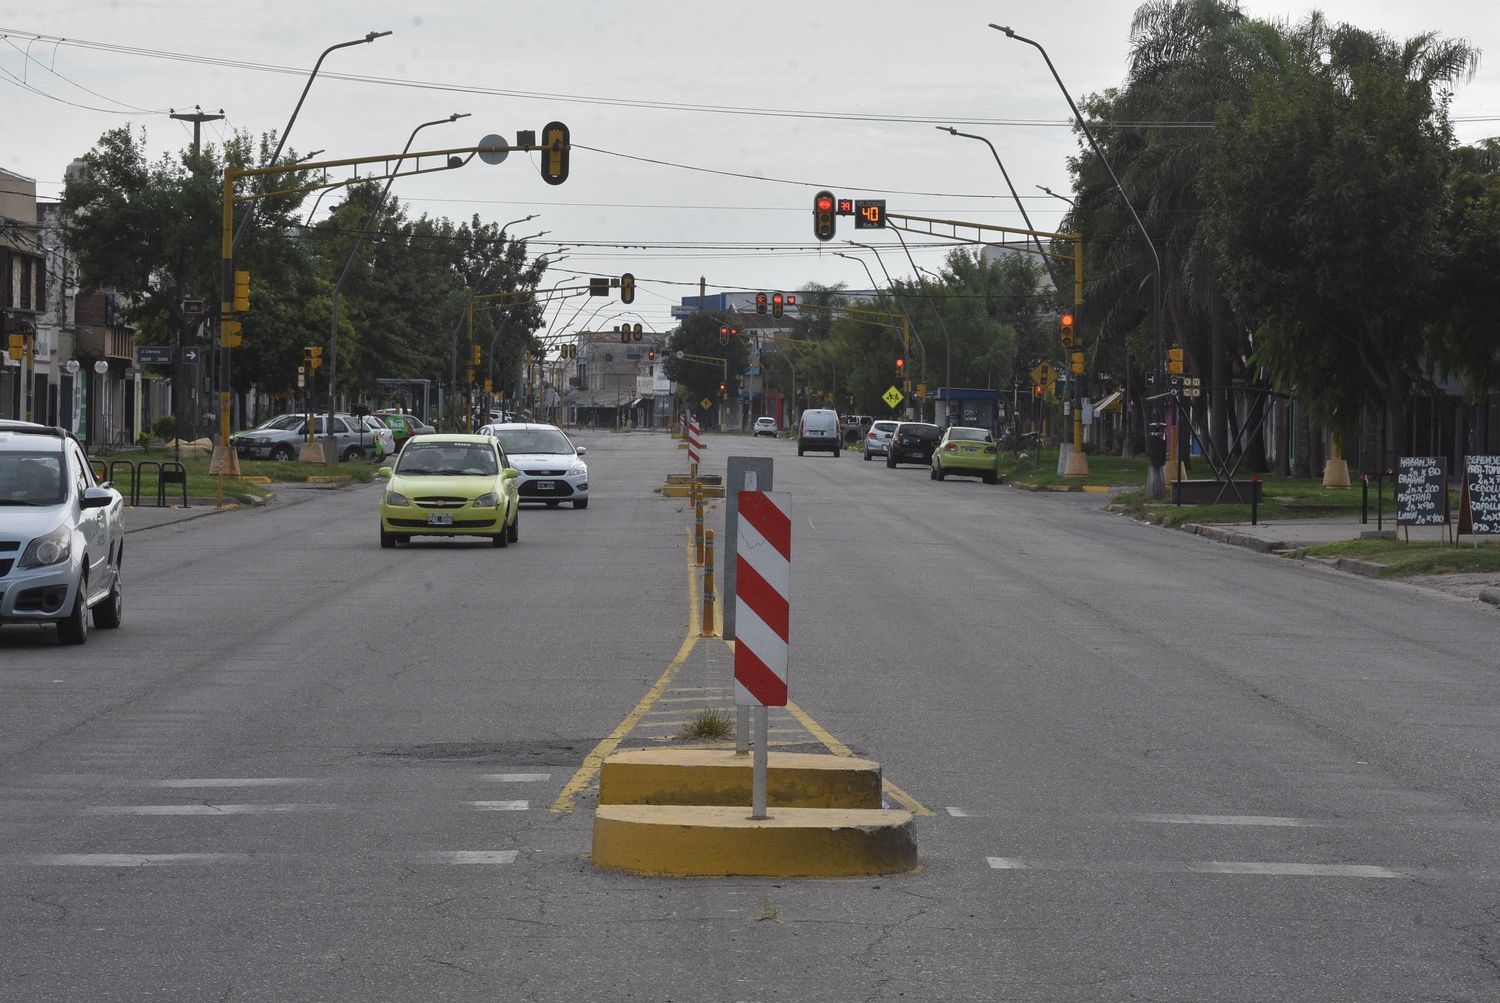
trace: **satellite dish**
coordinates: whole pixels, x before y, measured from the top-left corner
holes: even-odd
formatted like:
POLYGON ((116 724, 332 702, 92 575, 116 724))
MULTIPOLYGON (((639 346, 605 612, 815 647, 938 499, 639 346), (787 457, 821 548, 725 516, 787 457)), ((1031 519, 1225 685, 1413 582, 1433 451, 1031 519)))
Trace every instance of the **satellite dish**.
POLYGON ((479 144, 480 149, 479 156, 485 164, 496 165, 502 163, 507 157, 509 152, 505 139, 498 134, 489 134, 482 139, 479 144))

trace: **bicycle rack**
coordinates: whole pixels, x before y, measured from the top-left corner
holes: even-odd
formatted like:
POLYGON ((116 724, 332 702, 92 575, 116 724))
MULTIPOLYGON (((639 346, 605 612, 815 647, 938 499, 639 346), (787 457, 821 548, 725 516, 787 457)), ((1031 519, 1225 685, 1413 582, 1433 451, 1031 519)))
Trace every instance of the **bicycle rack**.
POLYGON ((116 483, 116 468, 122 464, 130 469, 130 477, 127 490, 122 490, 121 494, 127 498, 132 497, 137 489, 139 474, 134 462, 127 459, 116 459, 109 462, 107 468, 107 477, 102 479, 112 483, 116 483))
POLYGON ((165 461, 158 476, 157 495, 157 504, 161 507, 166 507, 166 493, 169 485, 180 488, 183 508, 189 507, 187 492, 187 475, 185 467, 180 462, 170 461, 165 461))
POLYGON ((143 460, 138 464, 133 482, 131 486, 130 502, 131 506, 140 506, 140 496, 142 475, 148 466, 156 469, 159 483, 160 481, 161 463, 153 460, 143 460))

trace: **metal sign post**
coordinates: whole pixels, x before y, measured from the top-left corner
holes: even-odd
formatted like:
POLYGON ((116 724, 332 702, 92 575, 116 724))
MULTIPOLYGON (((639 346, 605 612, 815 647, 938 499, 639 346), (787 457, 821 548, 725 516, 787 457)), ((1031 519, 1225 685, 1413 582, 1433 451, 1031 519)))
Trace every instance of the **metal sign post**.
POLYGON ((788 698, 789 597, 791 544, 790 494, 750 490, 740 492, 735 601, 737 628, 734 663, 736 705, 754 709, 756 738, 753 764, 752 819, 767 818, 766 775, 768 764, 767 706, 787 706, 788 698))
MULTIPOLYGON (((736 595, 736 561, 739 530, 739 495, 741 491, 772 490, 774 461, 768 457, 728 456, 727 461, 725 495, 727 506, 725 520, 725 548, 723 564, 723 593, 726 597, 736 595)), ((736 755, 748 755, 751 721, 750 706, 737 706, 736 755)), ((723 640, 730 641, 735 640, 735 603, 725 600, 721 614, 723 640)))

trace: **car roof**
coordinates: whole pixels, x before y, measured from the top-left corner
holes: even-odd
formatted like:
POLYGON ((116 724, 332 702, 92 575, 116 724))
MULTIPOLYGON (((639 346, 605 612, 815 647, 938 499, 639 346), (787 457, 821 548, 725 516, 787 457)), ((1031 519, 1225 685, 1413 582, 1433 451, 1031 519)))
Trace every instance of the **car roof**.
POLYGON ((939 428, 935 424, 927 422, 912 422, 904 421, 898 423, 898 428, 910 426, 915 427, 928 428, 936 430, 939 428))
POLYGON ((10 419, 0 419, 0 448, 8 447, 17 450, 35 450, 41 448, 45 449, 48 443, 56 442, 60 448, 62 443, 74 437, 63 428, 10 419))
POLYGON ((522 429, 526 430, 547 429, 554 429, 562 433, 563 430, 554 424, 537 422, 492 422, 483 427, 497 430, 504 429, 522 429))
POLYGON ((424 444, 439 443, 471 443, 493 445, 494 441, 491 437, 473 433, 429 433, 411 437, 408 441, 408 444, 420 442, 424 444))

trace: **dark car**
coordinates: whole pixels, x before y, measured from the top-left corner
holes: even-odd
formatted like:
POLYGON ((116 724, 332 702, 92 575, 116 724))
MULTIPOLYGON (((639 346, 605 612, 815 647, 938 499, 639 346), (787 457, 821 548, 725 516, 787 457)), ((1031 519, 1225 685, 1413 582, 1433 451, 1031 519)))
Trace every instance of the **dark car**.
POLYGON ((923 422, 902 422, 893 431, 886 457, 887 466, 893 468, 899 463, 913 463, 929 466, 942 434, 941 429, 936 425, 923 422))

